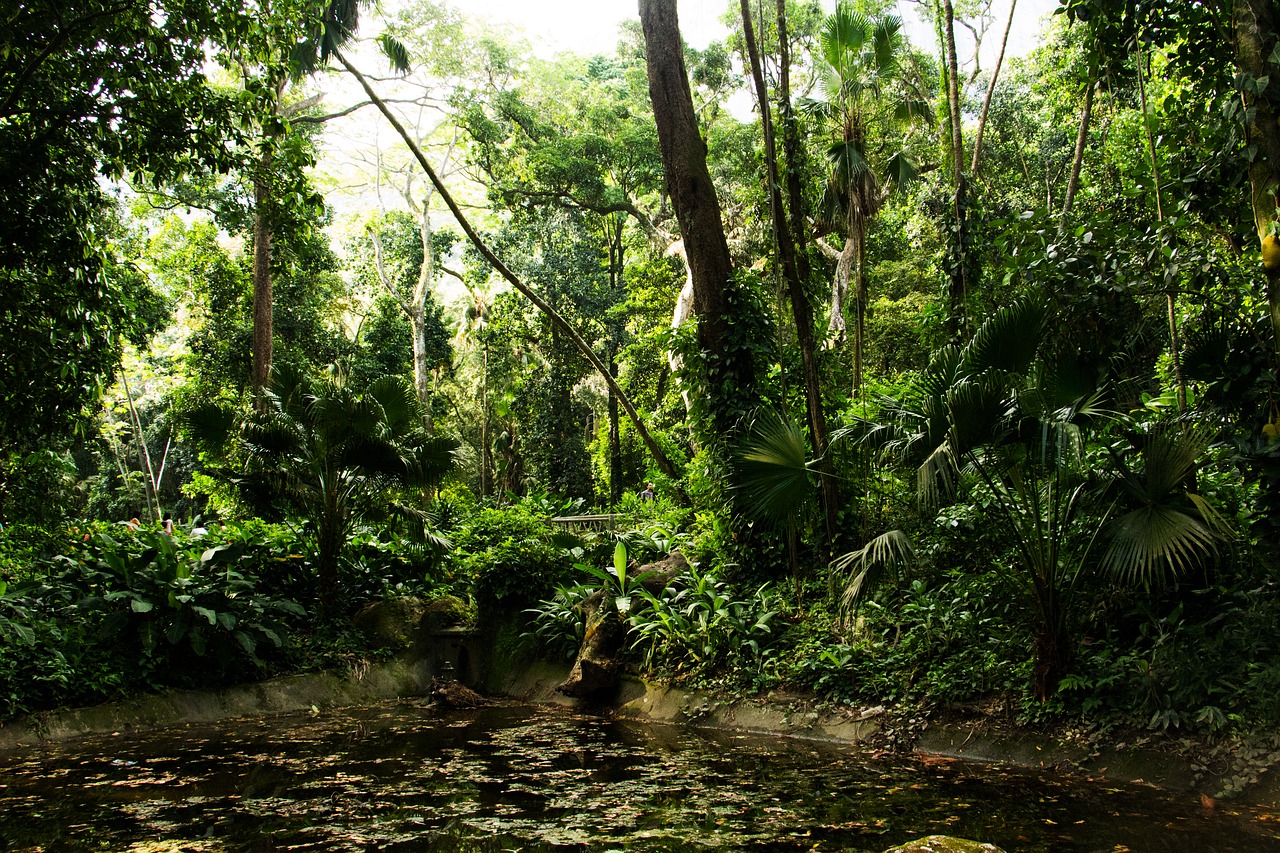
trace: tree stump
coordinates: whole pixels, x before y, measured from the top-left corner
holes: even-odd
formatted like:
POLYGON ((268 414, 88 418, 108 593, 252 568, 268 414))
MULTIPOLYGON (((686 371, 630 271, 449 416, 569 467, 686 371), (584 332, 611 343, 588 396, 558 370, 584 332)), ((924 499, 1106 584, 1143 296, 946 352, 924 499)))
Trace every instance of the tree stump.
MULTIPOLYGON (((585 623, 583 640, 568 678, 556 688, 559 693, 584 700, 602 698, 617 689, 622 671, 622 655, 628 627, 621 617, 615 603, 616 589, 596 591, 580 604, 585 623)), ((642 577, 641 584, 650 594, 656 595, 664 589, 673 578, 688 567, 688 561, 677 550, 662 560, 631 570, 632 577, 642 577)))

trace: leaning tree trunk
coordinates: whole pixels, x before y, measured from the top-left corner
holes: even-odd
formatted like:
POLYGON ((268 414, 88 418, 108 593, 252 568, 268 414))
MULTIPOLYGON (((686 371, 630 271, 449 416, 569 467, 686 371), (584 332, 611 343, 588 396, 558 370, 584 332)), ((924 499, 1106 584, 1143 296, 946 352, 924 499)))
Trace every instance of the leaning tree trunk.
POLYGON ((1073 155, 1072 165, 1061 216, 1061 221, 1064 227, 1071 212, 1076 194, 1078 190, 1084 154, 1087 143, 1094 99, 1095 87, 1093 81, 1089 81, 1085 94, 1085 101, 1082 109, 1077 138, 1073 155))
POLYGON ((970 169, 971 174, 977 175, 980 162, 980 154, 989 110, 1002 66, 1016 10, 1017 0, 1011 0, 1009 12, 1000 47, 980 112, 974 138, 974 144, 970 169))
POLYGON ((547 316, 553 325, 565 333, 613 392, 642 439, 658 467, 664 474, 674 479, 678 476, 674 467, 639 416, 629 398, 610 374, 606 366, 580 335, 557 310, 535 292, 495 255, 471 224, 426 158, 421 148, 386 103, 373 89, 369 81, 350 61, 344 54, 334 47, 332 54, 358 82, 372 103, 378 108, 407 146, 474 247, 503 278, 547 316))

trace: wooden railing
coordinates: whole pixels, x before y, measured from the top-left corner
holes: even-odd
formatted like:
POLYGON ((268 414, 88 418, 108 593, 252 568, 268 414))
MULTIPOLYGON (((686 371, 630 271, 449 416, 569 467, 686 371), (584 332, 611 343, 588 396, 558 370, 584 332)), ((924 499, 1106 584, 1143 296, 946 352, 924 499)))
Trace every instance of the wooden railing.
POLYGON ((559 525, 573 532, 598 531, 613 530, 619 516, 615 514, 590 514, 588 515, 566 516, 554 517, 547 520, 551 523, 559 525))

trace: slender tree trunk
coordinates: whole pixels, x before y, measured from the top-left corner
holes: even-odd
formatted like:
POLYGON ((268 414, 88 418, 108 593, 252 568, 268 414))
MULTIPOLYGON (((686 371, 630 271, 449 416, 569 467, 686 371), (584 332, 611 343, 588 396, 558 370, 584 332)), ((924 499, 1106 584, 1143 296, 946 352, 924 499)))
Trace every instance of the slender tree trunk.
POLYGON ((868 297, 864 262, 865 254, 865 229, 861 222, 850 223, 846 244, 837 263, 837 275, 842 268, 848 271, 844 274, 852 276, 855 321, 854 326, 854 376, 853 393, 855 397, 861 394, 863 375, 866 303, 868 297))
POLYGON ((1085 93, 1085 101, 1082 109, 1077 138, 1073 155, 1071 171, 1061 215, 1061 222, 1065 225, 1073 207, 1075 196, 1078 190, 1084 154, 1087 145, 1088 135, 1091 120, 1095 89, 1094 83, 1090 80, 1085 93))
MULTIPOLYGON (((767 181, 775 239, 779 249, 801 356, 807 415, 819 471, 820 499, 826 526, 826 536, 829 549, 838 534, 838 497, 831 460, 827 456, 829 441, 817 364, 813 312, 804 288, 809 272, 807 258, 801 261, 792 229, 785 212, 778 171, 776 143, 771 120, 769 98, 750 15, 749 0, 741 0, 740 6, 748 55, 756 90, 763 131, 767 181)), ((780 41, 786 41, 785 12, 780 9, 778 13, 780 41)), ((782 60, 785 68, 786 51, 782 60)), ((789 104, 789 94, 784 98, 789 104)))
MULTIPOLYGON (((611 392, 608 399, 608 435, 610 466, 609 467, 610 475, 609 492, 611 509, 616 506, 622 495, 622 481, 623 477, 621 451, 618 399, 611 392)), ((618 369, 614 348, 611 346, 609 354, 609 365, 611 372, 616 378, 618 369)))
MULTIPOLYGON (((1163 223, 1164 219, 1160 173, 1158 165, 1155 140, 1152 128, 1145 87, 1145 62, 1141 47, 1141 37, 1137 41, 1137 76, 1144 129, 1148 147, 1155 194, 1158 221, 1163 223)), ((1170 282, 1166 282, 1166 308, 1167 322, 1170 335, 1170 351, 1176 386, 1176 398, 1179 412, 1185 412, 1187 408, 1187 390, 1182 368, 1180 336, 1176 313, 1175 294, 1170 282)))
MULTIPOLYGON (((620 435, 619 410, 617 397, 610 391, 608 401, 609 481, 610 508, 615 507, 622 497, 622 482, 623 478, 620 435)), ((620 217, 610 217, 605 220, 610 260, 610 291, 618 295, 624 291, 625 248, 623 240, 626 220, 620 217)), ((617 361, 618 330, 614 330, 607 343, 607 363, 612 377, 617 380, 619 369, 617 361)))
POLYGON ((1017 0, 1011 0, 1009 13, 997 58, 982 105, 974 139, 974 145, 970 167, 970 172, 976 176, 978 172, 981 148, 988 114, 1005 54, 1017 4, 1017 0))
POLYGON ((264 389, 269 382, 273 353, 273 300, 271 270, 272 240, 272 227, 270 211, 270 193, 267 177, 271 164, 271 156, 264 151, 259 160, 259 173, 254 180, 254 193, 255 207, 253 233, 253 315, 251 384, 256 389, 264 389))
MULTIPOLYGON (((639 0, 639 12, 646 45, 647 74, 668 191, 680 226, 687 261, 692 275, 694 312, 699 316, 698 332, 701 345, 711 359, 720 362, 722 381, 709 388, 716 395, 732 383, 739 389, 750 389, 754 379, 750 356, 745 352, 730 353, 727 346, 728 316, 727 290, 733 271, 719 203, 706 161, 707 149, 699 130, 684 61, 675 0, 639 0)), ((735 424, 725 422, 729 415, 714 405, 721 433, 729 432, 735 424)))
POLYGON ((420 147, 385 102, 372 88, 368 80, 336 47, 332 54, 359 83, 366 94, 404 141, 474 247, 499 274, 549 318, 552 323, 568 335, 578 349, 617 396, 620 404, 634 425, 660 470, 666 475, 674 479, 678 476, 674 467, 654 439, 628 397, 609 373, 608 369, 576 330, 548 303, 532 290, 495 255, 473 227, 426 158, 420 147))
MULTIPOLYGON (((371 234, 378 277, 385 291, 395 302, 410 323, 413 379, 416 397, 427 412, 426 425, 428 432, 434 431, 429 410, 432 389, 431 374, 429 369, 426 344, 426 302, 430 282, 433 277, 433 267, 429 255, 425 255, 413 293, 409 298, 400 294, 384 267, 381 238, 375 227, 371 234)), ((428 252, 431 244, 431 230, 427 208, 424 203, 420 232, 424 252, 428 252)))
MULTIPOLYGON (((148 498, 154 498, 154 509, 157 520, 161 520, 163 516, 160 506, 158 492, 158 479, 154 473, 151 459, 140 419, 130 391, 127 379, 127 372, 121 362, 121 382, 126 395, 126 400, 133 424, 138 444, 139 463, 147 478, 147 486, 145 493, 148 498)), ((149 499, 148 504, 148 511, 153 508, 149 499)))
POLYGON ((483 343, 482 356, 481 406, 482 410, 481 425, 481 457, 480 462, 481 496, 493 495, 491 471, 492 463, 491 443, 489 439, 489 428, 490 417, 488 397, 488 345, 487 341, 483 343))
POLYGON ((947 93, 950 127, 950 142, 954 190, 953 205, 955 252, 954 261, 950 274, 950 330, 954 339, 967 335, 966 301, 969 288, 968 273, 966 182, 957 57, 954 30, 955 15, 952 0, 942 0, 943 12, 942 22, 947 81, 947 93))
MULTIPOLYGON (((1277 216, 1277 192, 1280 187, 1280 126, 1276 112, 1267 96, 1245 94, 1244 101, 1252 118, 1247 127, 1249 142, 1257 147, 1257 154, 1249 163, 1252 210, 1262 254, 1264 271, 1267 279, 1266 296, 1269 305, 1274 337, 1274 355, 1280 365, 1280 240, 1273 232, 1277 216)), ((1240 71, 1256 80, 1273 75, 1267 62, 1277 44, 1277 23, 1275 9, 1271 0, 1235 0, 1234 11, 1236 65, 1240 71)))
POLYGON ((952 0, 942 0, 943 17, 942 22, 944 46, 944 58, 946 65, 946 81, 950 136, 949 145, 952 162, 953 182, 958 183, 959 177, 964 171, 964 155, 958 71, 958 60, 954 32, 954 10, 952 0))
POLYGON ((412 343, 414 384, 418 399, 427 413, 426 426, 429 432, 433 430, 429 407, 431 398, 431 373, 428 361, 426 330, 426 308, 434 275, 434 259, 432 249, 432 227, 429 208, 430 198, 429 193, 423 204, 419 232, 423 258, 414 288, 408 313, 413 337, 412 343))

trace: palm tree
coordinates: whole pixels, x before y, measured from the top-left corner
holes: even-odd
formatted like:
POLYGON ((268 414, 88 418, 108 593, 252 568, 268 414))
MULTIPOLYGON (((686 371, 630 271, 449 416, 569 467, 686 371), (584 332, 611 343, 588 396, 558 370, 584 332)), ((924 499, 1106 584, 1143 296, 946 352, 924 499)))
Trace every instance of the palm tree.
MULTIPOLYGON (((981 484, 991 509, 1013 544, 1016 559, 993 566, 1029 605, 1033 616, 1035 693, 1042 701, 1052 694, 1074 659, 1072 608, 1076 584, 1086 569, 1095 566, 1111 571, 1120 581, 1145 585, 1200 563, 1226 534, 1226 525, 1206 501, 1189 490, 1196 462, 1207 448, 1212 435, 1203 429, 1175 427, 1143 440, 1141 467, 1131 471, 1125 454, 1112 450, 1116 474, 1093 477, 1082 462, 1089 427, 1117 417, 1101 408, 1095 376, 1067 359, 1051 364, 1038 357, 1048 321, 1047 311, 1039 301, 1022 301, 993 314, 965 347, 948 346, 937 353, 925 375, 899 400, 883 401, 884 422, 867 430, 863 437, 886 457, 915 466, 919 503, 929 509, 959 493, 965 482, 981 484), (1102 558, 1094 559, 1094 543, 1110 541, 1102 558)), ((889 533, 837 562, 837 569, 849 570, 844 604, 852 608, 873 588, 875 580, 911 557, 910 549, 889 533)))
MULTIPOLYGON (((1150 436, 1136 435, 1128 451, 1112 450, 1115 474, 1095 477, 1082 463, 1088 428, 1114 416, 1102 409, 1094 375, 1065 360, 1051 364, 1038 356, 1049 316, 1041 303, 1026 301, 1007 306, 989 319, 965 347, 948 346, 936 353, 927 372, 899 398, 882 400, 880 423, 862 423, 846 431, 885 460, 915 468, 918 504, 931 510, 975 485, 1013 546, 1013 559, 992 566, 1027 605, 1032 618, 1035 694, 1042 700, 1051 695, 1074 659, 1073 601, 1076 584, 1088 567, 1108 570, 1121 582, 1147 586, 1203 563, 1229 531, 1211 505, 1190 490, 1196 463, 1212 439, 1207 430, 1177 425, 1150 436), (1095 559, 1094 543, 1107 543, 1105 554, 1095 559)), ((786 520, 813 469, 779 428, 760 430, 737 472, 761 517, 786 520)), ((875 537, 862 548, 832 561, 832 583, 842 586, 841 608, 851 614, 884 579, 896 577, 915 555, 907 536, 897 529, 875 537)))
POLYGON ((412 505, 394 500, 398 490, 435 487, 452 466, 453 440, 429 433, 425 413, 411 385, 399 377, 382 377, 359 393, 339 377, 313 378, 302 372, 279 365, 253 411, 238 418, 226 407, 213 404, 197 409, 187 419, 197 441, 213 449, 235 445, 243 465, 231 478, 250 503, 263 510, 284 509, 313 524, 318 557, 317 590, 321 614, 334 616, 338 599, 338 564, 354 522, 361 518, 392 514, 411 521, 425 534, 428 521, 426 514, 412 505))
POLYGON ((931 121, 932 111, 926 99, 909 84, 903 60, 908 46, 901 33, 901 21, 895 17, 871 18, 842 3, 826 20, 820 35, 820 85, 823 99, 806 103, 806 110, 821 116, 831 125, 834 137, 827 152, 831 169, 824 194, 821 217, 827 226, 844 233, 844 246, 838 251, 828 246, 823 250, 836 260, 829 328, 845 334, 844 305, 852 278, 854 294, 854 391, 861 387, 867 292, 865 270, 865 242, 868 228, 887 198, 890 189, 913 181, 919 172, 904 150, 881 154, 882 144, 872 145, 875 134, 890 136, 913 121, 931 121))

